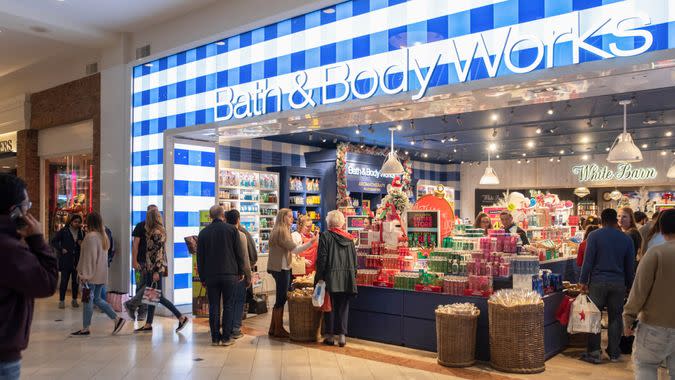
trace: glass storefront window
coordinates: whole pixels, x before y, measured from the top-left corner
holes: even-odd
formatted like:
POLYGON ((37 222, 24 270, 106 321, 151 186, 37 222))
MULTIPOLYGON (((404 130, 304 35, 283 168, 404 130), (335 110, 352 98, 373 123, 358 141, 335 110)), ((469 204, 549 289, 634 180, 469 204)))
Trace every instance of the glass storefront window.
POLYGON ((50 238, 65 225, 70 214, 81 214, 84 218, 92 209, 91 201, 93 194, 93 164, 91 154, 81 154, 49 159, 45 159, 47 200, 48 222, 50 238))

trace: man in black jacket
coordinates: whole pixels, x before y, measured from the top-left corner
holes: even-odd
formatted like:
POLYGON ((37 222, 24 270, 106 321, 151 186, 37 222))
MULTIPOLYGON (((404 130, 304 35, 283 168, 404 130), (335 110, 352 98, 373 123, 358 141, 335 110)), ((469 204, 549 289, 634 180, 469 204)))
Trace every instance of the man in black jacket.
POLYGON ((14 176, 7 174, 0 174, 0 259, 2 263, 0 267, 0 348, 0 379, 18 380, 20 376, 20 367, 21 351, 27 348, 33 314, 34 298, 45 298, 53 295, 57 288, 58 270, 57 259, 43 237, 41 224, 27 212, 31 206, 24 181, 14 176))
POLYGON ((231 337, 233 321, 234 300, 235 290, 238 282, 244 280, 244 263, 240 253, 240 241, 239 232, 235 227, 224 222, 224 209, 220 206, 213 206, 210 210, 210 216, 212 223, 201 231, 198 236, 197 263, 200 278, 206 284, 209 303, 209 320, 213 346, 221 344, 228 346, 232 345, 234 341, 231 337), (222 326, 220 305, 221 299, 223 304, 222 317, 222 326))
POLYGON ((500 214, 500 220, 503 226, 503 229, 508 233, 514 234, 518 234, 519 238, 519 242, 522 246, 529 245, 529 240, 525 231, 518 227, 514 222, 513 216, 508 211, 502 211, 500 214))

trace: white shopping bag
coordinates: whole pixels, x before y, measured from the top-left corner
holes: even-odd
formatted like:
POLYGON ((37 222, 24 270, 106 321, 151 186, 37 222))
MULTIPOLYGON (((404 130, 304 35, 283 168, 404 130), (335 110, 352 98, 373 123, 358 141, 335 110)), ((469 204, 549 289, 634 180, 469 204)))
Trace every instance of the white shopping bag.
POLYGON ((326 286, 325 282, 322 280, 320 281, 319 281, 315 287, 314 292, 312 298, 312 303, 314 307, 320 307, 323 305, 325 296, 325 290, 326 286))
POLYGON ((568 326, 567 330, 569 334, 582 333, 586 333, 597 334, 601 332, 601 312, 586 294, 580 294, 574 301, 571 306, 568 326))

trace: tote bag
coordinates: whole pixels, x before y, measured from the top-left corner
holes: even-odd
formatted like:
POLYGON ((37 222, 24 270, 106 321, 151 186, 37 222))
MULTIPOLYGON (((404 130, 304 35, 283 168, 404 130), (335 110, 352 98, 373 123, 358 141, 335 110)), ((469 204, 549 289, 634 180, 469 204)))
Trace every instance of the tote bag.
POLYGON ((586 333, 597 334, 601 332, 601 312, 586 294, 580 294, 574 301, 571 306, 567 331, 571 334, 582 333, 586 333))

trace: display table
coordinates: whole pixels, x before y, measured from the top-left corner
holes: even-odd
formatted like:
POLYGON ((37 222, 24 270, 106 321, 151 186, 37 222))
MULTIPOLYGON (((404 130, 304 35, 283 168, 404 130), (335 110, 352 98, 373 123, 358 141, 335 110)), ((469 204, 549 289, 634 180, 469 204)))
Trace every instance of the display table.
MULTIPOLYGON (((436 351, 435 309, 438 305, 461 302, 470 302, 475 304, 481 312, 478 322, 476 348, 476 359, 488 362, 490 357, 489 340, 488 307, 487 298, 456 296, 434 293, 417 292, 385 288, 359 286, 359 295, 351 301, 349 316, 349 336, 357 338, 404 346, 429 351, 436 351)), ((563 297, 562 291, 544 297, 545 309, 544 313, 545 355, 547 359, 555 355, 564 349, 567 343, 566 330, 555 320, 555 313, 563 297)))
POLYGON ((580 275, 580 268, 576 264, 577 256, 571 256, 567 257, 555 259, 544 261, 540 263, 540 269, 547 269, 552 271, 552 273, 557 273, 562 275, 564 281, 569 281, 573 283, 577 283, 580 275))

